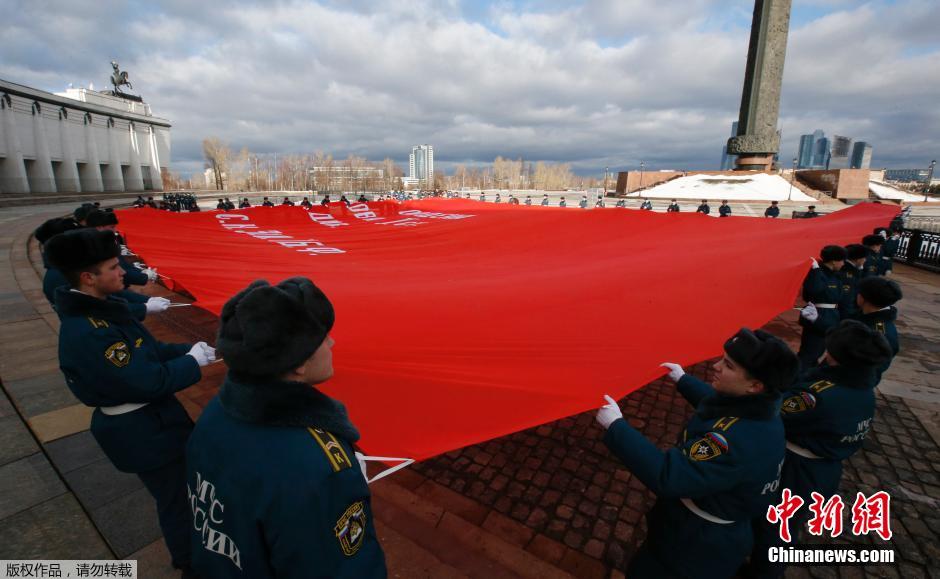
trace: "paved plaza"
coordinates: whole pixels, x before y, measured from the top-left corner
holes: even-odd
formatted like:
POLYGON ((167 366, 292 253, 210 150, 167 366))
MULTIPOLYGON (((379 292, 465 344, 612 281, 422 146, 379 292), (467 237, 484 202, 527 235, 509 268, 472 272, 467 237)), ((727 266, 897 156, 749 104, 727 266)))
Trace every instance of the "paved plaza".
MULTIPOLYGON (((589 412, 438 456, 372 484, 377 527, 394 577, 617 577, 645 536, 644 514, 654 501, 651 493, 615 461, 602 443, 602 431, 589 412)), ((175 577, 159 534, 153 502, 136 476, 116 472, 87 431, 91 411, 72 398, 58 369, 57 348, 58 320, 41 293, 42 264, 31 232, 42 220, 71 210, 72 205, 0 210, 0 381, 0 559, 138 559, 142 577, 175 577)), ((849 505, 857 492, 888 491, 892 498, 892 547, 899 563, 885 566, 790 568, 787 577, 940 577, 940 279, 940 275, 898 264, 894 270, 906 296, 899 306, 900 353, 879 385, 877 417, 865 447, 847 463, 840 493, 849 505)), ((660 379, 632 393, 621 402, 626 417, 662 448, 671 445, 692 410, 671 384, 660 379)), ((198 308, 176 308, 147 319, 146 325, 159 340, 215 342, 216 317, 198 308)), ((215 394, 225 371, 222 364, 205 368, 202 381, 178 395, 194 418, 215 394)), ((789 311, 771 321, 765 328, 796 345, 798 340, 797 312, 789 311)), ((858 541, 883 547, 880 541, 844 533, 835 543, 858 541)), ((707 380, 709 363, 702 362, 689 371, 707 380)), ((169 288, 149 285, 146 294, 172 296, 169 288)), ((172 301, 192 301, 174 293, 172 301)))

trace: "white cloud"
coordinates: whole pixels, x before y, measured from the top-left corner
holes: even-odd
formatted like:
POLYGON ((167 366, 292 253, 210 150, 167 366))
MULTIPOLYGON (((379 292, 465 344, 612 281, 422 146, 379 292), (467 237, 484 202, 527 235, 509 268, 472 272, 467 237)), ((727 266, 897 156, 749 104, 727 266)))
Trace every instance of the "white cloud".
MULTIPOLYGON (((357 153, 377 160, 389 156, 404 161, 412 143, 433 143, 438 161, 491 161, 496 155, 570 161, 583 170, 636 167, 642 158, 649 167, 714 168, 739 104, 750 22, 751 2, 618 0, 542 4, 521 9, 510 4, 490 4, 476 21, 463 18, 467 5, 416 0, 392 3, 230 2, 222 4, 167 2, 158 5, 49 1, 22 3, 0 27, 0 78, 52 90, 93 80, 99 89, 106 85, 112 57, 118 60, 157 114, 173 121, 173 164, 180 171, 199 170, 201 140, 210 134, 256 151, 357 153)), ((817 128, 873 142, 876 163, 908 165, 937 150, 940 52, 931 28, 940 12, 935 2, 915 0, 889 3, 810 2, 824 14, 791 31, 781 113, 784 141, 782 159, 792 155, 799 134, 817 128)))

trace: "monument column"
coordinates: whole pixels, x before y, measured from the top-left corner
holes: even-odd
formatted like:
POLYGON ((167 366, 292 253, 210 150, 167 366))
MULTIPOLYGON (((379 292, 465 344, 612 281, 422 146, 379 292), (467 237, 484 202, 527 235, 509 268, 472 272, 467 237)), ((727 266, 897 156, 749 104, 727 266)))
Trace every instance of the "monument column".
POLYGON ((27 171, 32 192, 57 192, 44 122, 41 111, 41 104, 35 101, 32 105, 32 120, 34 137, 35 159, 27 171))
POLYGON ((729 138, 727 152, 738 155, 735 170, 770 170, 774 155, 779 149, 779 137, 777 130, 780 96, 785 57, 791 7, 791 0, 755 0, 751 32, 739 118, 737 136, 729 138))
POLYGON ((144 191, 144 186, 142 175, 140 161, 138 133, 137 133, 134 122, 129 122, 129 159, 128 168, 125 185, 125 190, 130 191, 144 191))
POLYGON ((114 119, 109 117, 107 121, 107 132, 109 155, 109 160, 103 173, 104 187, 105 191, 111 191, 124 192, 125 190, 120 158, 118 148, 117 133, 114 126, 114 119))
POLYGON ((150 164, 150 168, 153 191, 164 191, 163 187, 162 174, 157 140, 153 125, 148 125, 148 136, 151 155, 150 164))
POLYGON ((72 128, 68 120, 68 111, 65 107, 61 107, 59 113, 59 129, 61 142, 62 160, 58 173, 57 184, 60 191, 77 192, 81 190, 77 164, 72 148, 72 128))
POLYGON ((0 191, 8 193, 29 193, 29 187, 23 155, 18 136, 16 125, 15 113, 12 107, 12 98, 7 94, 2 94, 0 98, 0 126, 5 137, 6 157, 0 164, 1 169, 0 176, 0 191))
POLYGON ((86 162, 80 170, 80 177, 82 190, 88 192, 100 192, 104 191, 103 182, 97 143, 94 133, 95 129, 92 114, 86 112, 83 118, 85 142, 85 156, 86 162))

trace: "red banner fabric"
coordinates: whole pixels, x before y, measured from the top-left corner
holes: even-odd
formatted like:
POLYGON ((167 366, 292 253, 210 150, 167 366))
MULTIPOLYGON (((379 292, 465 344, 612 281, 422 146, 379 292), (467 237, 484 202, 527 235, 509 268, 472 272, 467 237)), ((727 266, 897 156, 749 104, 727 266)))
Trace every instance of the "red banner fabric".
POLYGON ((816 219, 784 220, 741 217, 716 218, 690 213, 666 214, 616 208, 581 210, 436 199, 402 203, 334 204, 327 208, 281 207, 180 214, 141 209, 119 211, 120 228, 136 253, 195 296, 198 305, 218 314, 226 300, 256 278, 276 283, 291 276, 307 276, 325 291, 336 308, 334 377, 321 388, 345 403, 362 434, 361 447, 371 454, 421 459, 601 406, 605 392, 619 398, 663 374, 660 362, 692 363, 720 354, 723 341, 742 326, 759 327, 791 306, 813 258, 823 245, 855 243, 875 226, 887 225, 898 207, 866 203, 816 219))

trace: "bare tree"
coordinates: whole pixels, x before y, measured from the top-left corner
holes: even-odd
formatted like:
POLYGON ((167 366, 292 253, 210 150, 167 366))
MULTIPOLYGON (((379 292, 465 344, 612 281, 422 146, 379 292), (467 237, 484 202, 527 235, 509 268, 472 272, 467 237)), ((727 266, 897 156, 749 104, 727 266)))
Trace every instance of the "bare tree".
POLYGON ((228 146, 216 137, 210 137, 203 140, 202 145, 208 168, 212 169, 218 191, 225 188, 224 178, 227 179, 228 166, 232 153, 228 146))

